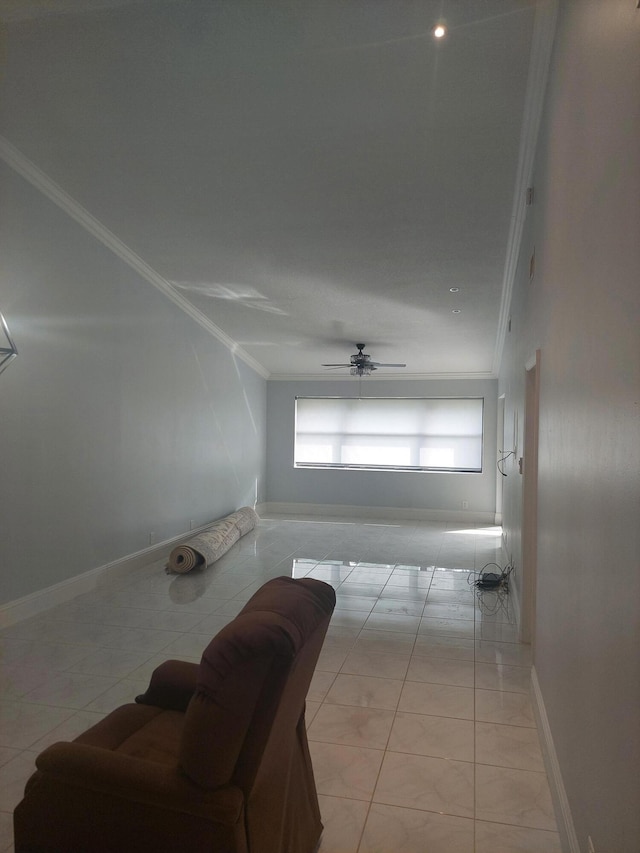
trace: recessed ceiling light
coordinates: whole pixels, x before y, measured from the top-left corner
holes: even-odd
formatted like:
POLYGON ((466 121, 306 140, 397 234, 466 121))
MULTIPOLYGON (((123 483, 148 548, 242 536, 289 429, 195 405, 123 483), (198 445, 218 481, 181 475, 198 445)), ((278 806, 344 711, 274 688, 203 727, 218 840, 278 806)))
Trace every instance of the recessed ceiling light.
POLYGON ((461 309, 452 309, 452 313, 457 314, 457 313, 461 313, 461 309))
POLYGON ((445 37, 447 33, 446 27, 442 24, 439 24, 433 27, 432 33, 434 38, 439 40, 445 37))
POLYGON ((453 293, 459 292, 459 287, 452 287, 448 290, 453 293))

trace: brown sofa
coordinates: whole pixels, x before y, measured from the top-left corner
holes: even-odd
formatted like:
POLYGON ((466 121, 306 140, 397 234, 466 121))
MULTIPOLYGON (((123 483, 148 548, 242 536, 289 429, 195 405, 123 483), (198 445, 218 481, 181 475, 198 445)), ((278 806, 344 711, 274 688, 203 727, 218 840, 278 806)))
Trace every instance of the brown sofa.
POLYGON ((54 743, 36 758, 37 770, 26 785, 25 796, 14 812, 15 853, 126 853, 187 851, 191 853, 312 853, 318 844, 322 828, 305 727, 305 698, 335 603, 335 592, 329 585, 316 580, 281 577, 266 582, 235 619, 223 628, 204 651, 200 665, 170 660, 156 668, 147 691, 132 704, 122 706, 72 742, 54 743))

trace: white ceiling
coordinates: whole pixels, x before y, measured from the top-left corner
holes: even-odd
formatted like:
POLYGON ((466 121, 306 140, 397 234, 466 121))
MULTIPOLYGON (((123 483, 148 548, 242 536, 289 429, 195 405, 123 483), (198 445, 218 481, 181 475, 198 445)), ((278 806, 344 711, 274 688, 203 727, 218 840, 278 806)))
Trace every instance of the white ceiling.
POLYGON ((8 24, 8 56, 2 88, 1 131, 11 147, 86 210, 117 243, 144 261, 175 300, 216 329, 268 377, 327 375, 321 363, 346 361, 362 340, 375 360, 407 363, 406 370, 379 371, 377 377, 494 375, 504 332, 518 211, 524 202, 520 153, 529 143, 527 90, 536 0, 58 0, 0 0, 0 16, 8 24), (450 27, 446 40, 435 42, 430 29, 441 19, 450 27))

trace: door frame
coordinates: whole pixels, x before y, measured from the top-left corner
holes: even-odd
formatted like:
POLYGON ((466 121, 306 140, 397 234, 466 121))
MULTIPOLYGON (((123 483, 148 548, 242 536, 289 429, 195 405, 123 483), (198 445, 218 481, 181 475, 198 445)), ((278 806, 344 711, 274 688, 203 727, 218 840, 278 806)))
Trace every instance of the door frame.
POLYGON ((495 516, 494 521, 496 525, 501 525, 503 520, 504 485, 503 482, 504 478, 499 467, 499 461, 504 455, 504 427, 505 417, 506 395, 503 394, 498 397, 497 405, 496 454, 497 452, 496 481, 495 516))
POLYGON ((523 475, 522 490, 522 590, 520 634, 520 641, 535 645, 537 563, 538 467, 539 411, 541 350, 537 349, 534 356, 525 365, 525 401, 524 424, 524 457, 520 461, 521 470, 523 475))

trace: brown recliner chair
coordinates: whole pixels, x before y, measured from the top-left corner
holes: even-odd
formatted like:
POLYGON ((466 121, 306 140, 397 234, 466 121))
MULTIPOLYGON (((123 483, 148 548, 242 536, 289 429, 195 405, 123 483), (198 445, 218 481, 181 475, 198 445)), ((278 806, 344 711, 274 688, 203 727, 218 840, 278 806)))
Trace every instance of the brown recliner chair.
POLYGON ((322 827, 305 729, 305 698, 335 603, 335 590, 321 581, 283 577, 268 581, 251 599, 236 618, 218 633, 204 652, 200 665, 170 660, 156 668, 147 691, 132 704, 122 706, 72 742, 54 743, 36 758, 37 770, 26 785, 25 796, 14 812, 15 853, 127 853, 188 851, 192 853, 312 853, 320 838, 322 827))

